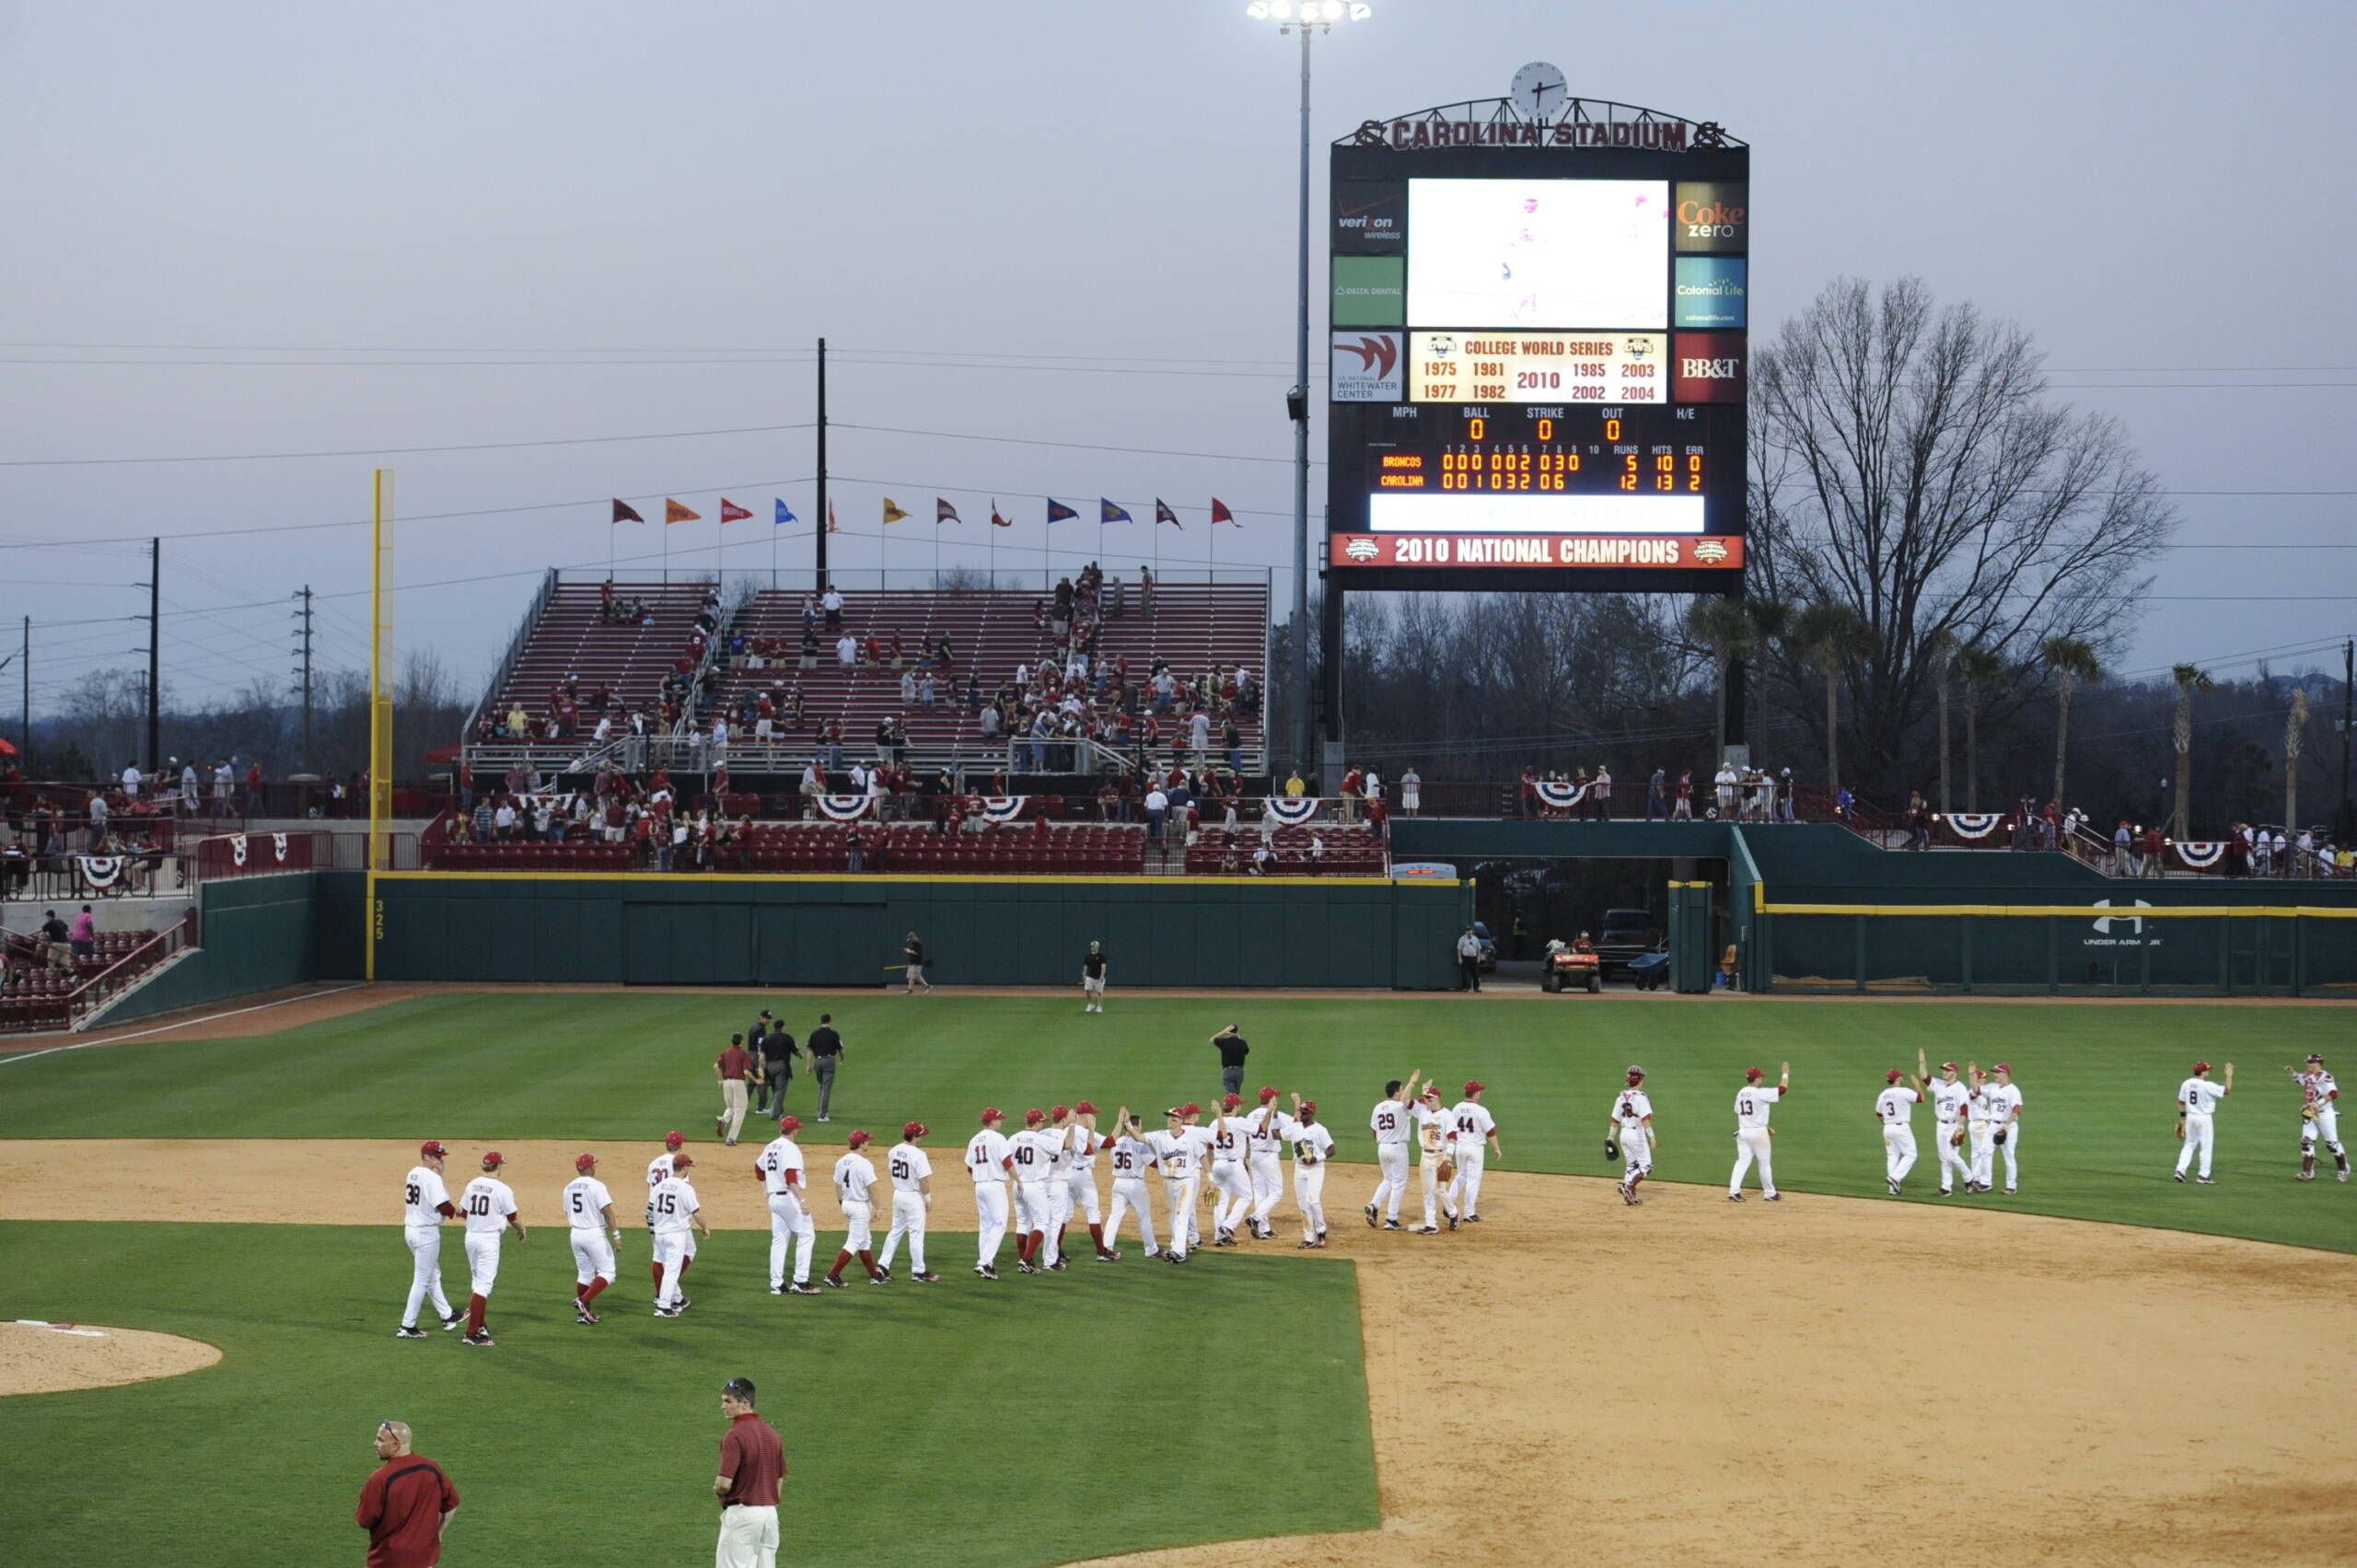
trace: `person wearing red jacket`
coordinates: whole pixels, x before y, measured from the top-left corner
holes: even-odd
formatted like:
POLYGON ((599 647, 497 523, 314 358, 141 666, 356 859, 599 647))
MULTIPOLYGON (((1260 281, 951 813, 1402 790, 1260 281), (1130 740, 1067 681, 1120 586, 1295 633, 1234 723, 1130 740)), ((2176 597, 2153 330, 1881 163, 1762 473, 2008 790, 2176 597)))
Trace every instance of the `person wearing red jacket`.
POLYGON ((442 1537, 459 1505, 459 1494, 440 1465, 413 1452, 412 1429, 403 1422, 380 1422, 373 1446, 382 1464, 366 1481, 355 1512, 355 1523, 370 1534, 366 1558, 366 1568, 433 1568, 439 1563, 442 1537))

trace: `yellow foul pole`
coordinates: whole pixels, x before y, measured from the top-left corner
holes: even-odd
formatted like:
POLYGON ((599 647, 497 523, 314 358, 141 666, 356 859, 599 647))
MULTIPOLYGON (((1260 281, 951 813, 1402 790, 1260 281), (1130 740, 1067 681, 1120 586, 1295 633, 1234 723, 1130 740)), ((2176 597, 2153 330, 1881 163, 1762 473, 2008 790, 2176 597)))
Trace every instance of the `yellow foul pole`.
POLYGON ((393 781, 393 699, 391 666, 393 626, 394 472, 379 468, 373 474, 370 677, 369 817, 366 897, 368 928, 366 935, 365 979, 374 981, 377 943, 382 932, 382 909, 377 898, 377 873, 391 869, 389 844, 393 781))

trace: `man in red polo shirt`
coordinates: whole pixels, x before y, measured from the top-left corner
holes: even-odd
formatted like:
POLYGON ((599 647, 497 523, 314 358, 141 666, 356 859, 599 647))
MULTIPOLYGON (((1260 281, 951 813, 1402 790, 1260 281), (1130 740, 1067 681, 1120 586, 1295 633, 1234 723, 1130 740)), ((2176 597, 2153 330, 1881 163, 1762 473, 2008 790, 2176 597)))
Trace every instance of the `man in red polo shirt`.
POLYGON ((722 1439, 719 1469, 713 1489, 721 1504, 722 1517, 715 1556, 716 1568, 775 1568, 779 1541, 777 1509, 780 1483, 786 1470, 779 1434, 756 1412, 754 1382, 742 1376, 731 1379, 721 1392, 721 1410, 730 1423, 722 1439))
POLYGON ((459 1504, 459 1493, 438 1464, 412 1452, 411 1428, 402 1422, 382 1422, 375 1437, 375 1451, 384 1463, 365 1481, 354 1521, 370 1534, 366 1559, 366 1568, 433 1568, 439 1562, 442 1535, 459 1504))

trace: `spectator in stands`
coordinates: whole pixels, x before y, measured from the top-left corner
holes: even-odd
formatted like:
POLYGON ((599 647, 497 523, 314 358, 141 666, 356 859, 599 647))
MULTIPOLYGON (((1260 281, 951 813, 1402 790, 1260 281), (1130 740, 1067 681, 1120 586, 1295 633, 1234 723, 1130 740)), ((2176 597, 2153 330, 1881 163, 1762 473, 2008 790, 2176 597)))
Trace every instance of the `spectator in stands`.
POLYGON ((900 677, 900 697, 901 705, 904 710, 916 704, 917 696, 917 685, 913 673, 904 668, 900 677))
POLYGON ((494 841, 494 811, 493 798, 487 796, 474 805, 472 815, 473 829, 472 837, 476 842, 490 842, 494 841))
POLYGON ((1150 616, 1155 613, 1156 582, 1150 567, 1141 563, 1139 570, 1139 599, 1141 613, 1150 616))
POLYGON ((806 627, 802 636, 799 668, 809 671, 815 668, 819 649, 819 640, 815 630, 806 627))
POLYGON ((806 819, 812 818, 815 814, 817 797, 826 793, 827 776, 820 759, 815 756, 804 770, 800 780, 798 792, 803 801, 803 815, 806 819))
POLYGON ((994 698, 981 708, 978 721, 981 738, 986 741, 994 740, 1002 734, 1003 714, 994 698))
POLYGON ((927 670, 917 682, 918 706, 930 710, 935 703, 935 680, 932 670, 927 670))
POLYGON ((1145 796, 1144 800, 1148 842, 1158 847, 1162 844, 1166 819, 1169 806, 1169 797, 1157 781, 1145 796))
POLYGON ((806 594, 802 601, 800 611, 800 622, 806 633, 815 627, 817 615, 815 600, 812 596, 806 594))
POLYGON ((1378 841, 1387 841, 1387 824, 1388 807, 1379 795, 1369 797, 1366 802, 1367 820, 1378 841))
POLYGON ((96 958, 96 920, 91 906, 86 903, 82 906, 71 924, 69 935, 69 954, 71 960, 76 962, 96 958))
POLYGON ((1610 820, 1613 784, 1608 764, 1599 764, 1590 789, 1591 808, 1589 815, 1595 820, 1610 820))
POLYGON ((840 628, 842 624, 842 614, 844 603, 843 596, 830 583, 825 589, 821 599, 825 626, 831 631, 840 628))
POLYGON ((857 640, 847 632, 838 638, 835 645, 835 651, 839 668, 847 671, 856 668, 859 647, 857 640))
POLYGON ((1275 874, 1279 867, 1278 859, 1271 844, 1265 839, 1256 847, 1251 859, 1250 874, 1256 876, 1267 876, 1275 874))
POLYGON ((511 797, 502 796, 493 813, 494 838, 501 842, 513 842, 517 836, 517 811, 511 797))
POLYGON ((1283 793, 1288 799, 1300 799, 1306 795, 1306 786, 1301 776, 1300 770, 1296 767, 1291 771, 1283 787, 1283 793))
POLYGON ((50 968, 71 972, 73 965, 69 926, 52 910, 44 911, 44 921, 40 929, 47 946, 46 958, 50 968))
POLYGON ((1740 784, 1740 774, 1730 761, 1723 761, 1713 777, 1716 814, 1719 820, 1731 821, 1736 818, 1737 791, 1740 784))
POLYGON ((97 853, 107 835, 110 807, 103 793, 94 791, 87 799, 88 830, 91 853, 97 853))
POLYGON ((858 829, 854 827, 848 833, 845 840, 848 871, 855 874, 865 871, 865 845, 858 829))

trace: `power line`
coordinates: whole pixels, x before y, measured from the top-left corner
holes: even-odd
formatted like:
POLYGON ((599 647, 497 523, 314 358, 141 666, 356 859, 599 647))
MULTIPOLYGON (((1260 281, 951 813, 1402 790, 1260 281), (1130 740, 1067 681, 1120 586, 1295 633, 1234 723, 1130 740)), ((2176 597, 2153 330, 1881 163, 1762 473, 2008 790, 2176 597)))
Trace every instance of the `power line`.
MULTIPOLYGON (((1225 461, 1240 461, 1292 465, 1292 458, 1142 447, 1124 446, 879 426, 830 420, 830 430, 851 430, 940 439, 954 439, 990 443, 1225 461)), ((1313 466, 1326 466, 1321 460, 1313 466)))
POLYGON ((266 453, 41 459, 0 459, 0 468, 44 468, 231 462, 384 456, 580 446, 781 433, 814 427, 812 421, 789 424, 706 430, 452 445, 266 453))

